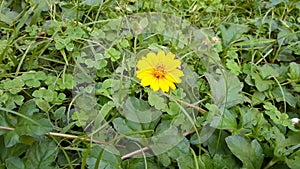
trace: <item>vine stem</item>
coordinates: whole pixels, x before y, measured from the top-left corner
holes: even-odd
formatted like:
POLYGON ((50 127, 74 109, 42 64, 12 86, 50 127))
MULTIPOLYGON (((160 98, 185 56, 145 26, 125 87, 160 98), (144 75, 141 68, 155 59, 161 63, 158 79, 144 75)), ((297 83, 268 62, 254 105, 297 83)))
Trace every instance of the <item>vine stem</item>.
MULTIPOLYGON (((91 142, 99 144, 111 144, 108 142, 106 142, 98 140, 87 138, 81 137, 74 135, 69 134, 65 134, 53 132, 49 132, 45 134, 45 135, 57 137, 72 139, 77 139, 82 141, 91 142)), ((2 126, 0 126, 0 130, 3 130, 12 131, 16 129, 14 128, 2 126)), ((125 146, 120 145, 119 146, 118 144, 114 146, 118 147, 125 148, 125 146)))

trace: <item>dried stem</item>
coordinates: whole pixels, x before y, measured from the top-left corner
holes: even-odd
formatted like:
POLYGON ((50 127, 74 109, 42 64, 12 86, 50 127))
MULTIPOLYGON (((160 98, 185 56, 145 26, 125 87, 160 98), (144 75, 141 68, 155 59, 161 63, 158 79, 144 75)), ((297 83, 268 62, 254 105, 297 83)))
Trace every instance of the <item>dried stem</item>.
POLYGON ((185 104, 185 105, 195 109, 203 115, 207 112, 207 111, 199 107, 186 102, 178 99, 174 99, 177 101, 183 104, 185 104))
POLYGON ((143 147, 143 148, 137 150, 129 153, 122 156, 121 159, 124 160, 134 156, 141 153, 149 150, 151 148, 147 147, 143 147))

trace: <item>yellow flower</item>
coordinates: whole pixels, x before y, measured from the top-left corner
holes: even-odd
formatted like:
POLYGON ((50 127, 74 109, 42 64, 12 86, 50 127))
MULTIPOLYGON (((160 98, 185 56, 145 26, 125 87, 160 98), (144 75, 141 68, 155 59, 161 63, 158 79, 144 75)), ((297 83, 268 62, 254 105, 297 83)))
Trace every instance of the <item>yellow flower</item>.
POLYGON ((174 83, 181 83, 181 81, 180 77, 184 76, 183 72, 177 68, 181 65, 181 63, 178 59, 174 59, 175 55, 169 51, 166 55, 164 51, 159 51, 156 56, 156 54, 152 52, 151 52, 147 54, 147 57, 143 57, 142 59, 138 61, 137 66, 138 70, 137 74, 137 78, 141 79, 141 85, 144 86, 148 86, 150 85, 151 90, 157 91, 160 89, 164 92, 168 92, 170 87, 173 91, 176 87, 174 83))

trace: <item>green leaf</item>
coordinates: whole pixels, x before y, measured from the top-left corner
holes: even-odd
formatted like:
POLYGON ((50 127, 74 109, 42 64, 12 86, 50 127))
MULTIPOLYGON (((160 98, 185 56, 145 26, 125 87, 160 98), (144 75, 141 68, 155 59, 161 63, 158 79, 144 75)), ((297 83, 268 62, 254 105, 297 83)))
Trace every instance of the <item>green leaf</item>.
POLYGON ((134 122, 141 123, 148 123, 158 119, 161 115, 162 114, 160 111, 150 108, 150 107, 146 101, 141 100, 134 97, 128 97, 124 105, 123 106, 123 111, 121 111, 121 113, 125 118, 134 122))
POLYGON ((157 155, 157 157, 160 163, 162 163, 163 166, 166 167, 170 165, 171 164, 171 160, 168 156, 167 153, 165 153, 157 155))
POLYGON ((5 162, 7 169, 25 169, 25 167, 21 159, 17 157, 9 157, 5 162))
POLYGON ((33 97, 34 95, 34 97, 43 99, 48 102, 50 102, 54 100, 54 97, 58 94, 55 91, 46 89, 44 88, 40 88, 39 90, 35 90, 32 94, 33 97))
POLYGON ((299 169, 300 167, 300 156, 296 156, 292 159, 287 159, 285 160, 288 166, 292 169, 299 169))
POLYGON ((169 102, 169 108, 166 109, 166 111, 169 115, 173 116, 178 115, 181 110, 177 103, 173 102, 169 102))
POLYGON ((133 158, 122 162, 122 168, 127 169, 146 169, 146 165, 148 169, 162 169, 160 165, 155 161, 151 158, 147 159, 146 161, 142 158, 133 158), (147 164, 144 163, 146 162, 147 164))
POLYGON ((183 155, 176 159, 178 163, 179 168, 182 169, 195 169, 195 162, 192 155, 183 155))
POLYGON ((152 136, 151 139, 151 143, 149 146, 153 152, 153 153, 157 155, 160 154, 167 152, 169 157, 172 157, 170 158, 175 159, 181 155, 186 154, 189 152, 189 144, 187 140, 180 134, 177 128, 171 125, 167 128, 163 130, 161 129, 156 129, 160 131, 161 132, 156 132, 155 136, 152 136))
POLYGON ((272 84, 274 84, 274 82, 270 80, 266 80, 262 79, 260 75, 256 73, 253 73, 252 75, 252 79, 254 79, 256 88, 258 89, 258 91, 262 92, 268 90, 270 87, 271 89, 272 84))
POLYGON ((28 151, 26 154, 25 159, 25 168, 50 168, 48 169, 54 168, 54 162, 57 156, 58 150, 56 145, 54 141, 47 140, 43 140, 38 142, 37 142, 34 144, 32 146, 28 151))
POLYGON ((224 71, 223 74, 217 75, 210 74, 205 72, 205 76, 207 79, 211 88, 212 98, 215 104, 222 108, 222 107, 229 108, 237 104, 242 103, 245 99, 245 97, 241 94, 240 93, 243 87, 243 83, 241 83, 237 77, 231 73, 227 72, 224 71))
POLYGON ((8 133, 4 135, 4 139, 5 147, 11 147, 13 146, 19 142, 19 136, 17 132, 15 131, 9 131, 8 133))
POLYGON ((280 69, 279 66, 270 64, 264 64, 263 66, 259 67, 258 68, 258 69, 260 72, 261 77, 264 79, 269 78, 273 76, 275 77, 279 77, 280 74, 279 74, 278 70, 280 69))
POLYGON ((150 105, 155 107, 156 109, 160 110, 164 110, 167 106, 165 102, 164 98, 163 98, 160 96, 159 96, 158 92, 155 92, 151 90, 149 90, 148 95, 149 93, 148 101, 150 105))
POLYGON ((35 98, 34 100, 36 104, 42 111, 47 112, 49 111, 50 107, 49 103, 43 99, 39 99, 35 98))
POLYGON ((107 102, 105 105, 104 104, 100 111, 96 118, 95 119, 95 125, 94 123, 95 128, 101 127, 101 123, 112 109, 116 106, 115 105, 112 101, 107 102))
POLYGON ((300 77, 300 65, 294 62, 291 62, 289 65, 289 71, 288 75, 290 78, 290 80, 295 81, 299 81, 300 77))
POLYGON ((55 111, 53 115, 55 116, 53 116, 55 121, 56 120, 57 120, 63 117, 65 113, 66 109, 66 108, 67 107, 63 106, 61 107, 60 107, 57 109, 55 111))
POLYGON ((73 80, 73 76, 70 74, 66 74, 64 77, 63 75, 61 79, 60 77, 57 81, 58 86, 59 84, 59 88, 63 90, 68 89, 73 89, 74 84, 72 83, 74 83, 73 80))
POLYGON ((5 90, 9 90, 12 94, 16 94, 21 91, 24 85, 25 85, 23 80, 19 77, 16 78, 15 78, 12 80, 8 79, 4 81, 3 82, 3 87, 5 90))
POLYGON ((52 126, 50 121, 42 116, 42 115, 37 113, 29 117, 37 123, 34 123, 26 119, 22 118, 20 118, 15 128, 15 131, 20 135, 25 135, 35 137, 43 135, 46 133, 51 131, 52 130, 52 126))
POLYGON ((251 141, 245 137, 243 136, 237 135, 233 135, 231 136, 227 136, 225 140, 230 150, 235 156, 241 160, 243 164, 243 168, 252 169, 254 169, 261 168, 261 167, 264 157, 262 148, 257 140, 253 140, 251 141))
POLYGON ((285 87, 279 88, 281 87, 276 87, 276 88, 272 90, 272 93, 274 97, 277 102, 285 101, 291 106, 295 108, 298 100, 297 99, 297 98, 292 95, 285 87))
POLYGON ((139 123, 135 123, 131 121, 125 119, 119 118, 115 118, 113 121, 113 123, 115 130, 124 135, 128 135, 133 138, 139 138, 144 137, 143 134, 143 126, 139 123))
POLYGON ((223 25, 220 26, 221 34, 222 34, 223 46, 227 46, 232 42, 238 40, 242 35, 244 33, 248 31, 248 27, 244 25, 242 25, 230 24, 227 28, 223 25))
POLYGON ((295 130, 295 129, 290 119, 289 118, 288 114, 284 113, 282 113, 278 110, 276 106, 272 105, 270 102, 266 102, 264 106, 262 106, 266 109, 265 113, 277 124, 278 124, 288 127, 293 130, 295 130))
POLYGON ((224 113, 222 115, 218 115, 214 116, 212 122, 211 121, 211 126, 219 129, 225 129, 232 130, 237 129, 237 127, 236 114, 233 112, 226 109, 225 109, 224 113))
POLYGON ((19 110, 19 113, 24 114, 22 115, 32 116, 34 112, 35 113, 39 111, 37 108, 35 103, 33 99, 32 99, 26 102, 22 105, 21 106, 19 110))
POLYGON ((121 164, 121 158, 119 155, 119 154, 115 148, 104 146, 96 145, 94 146, 93 146, 89 155, 87 159, 87 162, 88 168, 93 169, 121 169, 120 162, 121 164), (107 150, 109 149, 110 151, 107 150))
POLYGON ((224 168, 231 169, 240 169, 241 167, 240 161, 239 161, 232 155, 228 155, 216 154, 215 156, 214 154, 213 161, 214 169, 226 169, 224 168))
POLYGON ((76 126, 81 127, 86 125, 89 119, 88 113, 87 115, 85 112, 74 112, 71 117, 72 119, 72 120, 76 121, 76 126))
POLYGON ((226 61, 226 65, 228 69, 230 69, 231 72, 235 75, 239 75, 241 72, 241 68, 235 61, 231 59, 227 59, 226 61))
POLYGON ((41 85, 40 80, 42 81, 47 79, 47 77, 45 73, 40 71, 39 72, 31 71, 29 72, 24 73, 21 77, 24 81, 27 86, 30 87, 39 87, 41 85))
POLYGON ((261 92, 257 91, 256 90, 252 96, 252 104, 254 105, 262 103, 265 99, 265 94, 261 92))
MULTIPOLYGON (((205 141, 203 145, 208 147, 208 150, 211 155, 220 154, 230 154, 230 151, 227 146, 225 140, 226 137, 230 135, 229 134, 221 130, 214 130, 214 131, 207 141, 205 141)), ((199 141, 203 142, 202 140, 199 141)))
POLYGON ((95 28, 91 33, 92 38, 98 40, 105 38, 105 34, 102 29, 99 29, 95 28))

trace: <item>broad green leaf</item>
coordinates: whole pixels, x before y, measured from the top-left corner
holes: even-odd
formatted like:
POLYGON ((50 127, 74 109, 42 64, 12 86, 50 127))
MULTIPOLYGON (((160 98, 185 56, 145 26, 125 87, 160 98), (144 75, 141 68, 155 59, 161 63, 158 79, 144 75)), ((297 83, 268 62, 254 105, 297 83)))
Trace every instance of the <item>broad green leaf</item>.
POLYGON ((115 129, 120 133, 125 135, 129 135, 133 137, 137 136, 138 137, 140 136, 137 134, 133 134, 135 135, 131 134, 135 132, 133 131, 142 131, 142 128, 140 124, 134 123, 130 121, 128 121, 125 119, 119 118, 117 118, 113 120, 113 124, 115 129))
POLYGON ((268 90, 270 87, 271 89, 272 84, 274 84, 274 82, 270 80, 266 80, 262 79, 260 75, 256 73, 253 73, 252 75, 252 79, 254 79, 256 88, 257 88, 259 92, 262 92, 268 90))
POLYGON ((169 108, 166 109, 166 111, 169 115, 174 116, 174 115, 178 115, 180 112, 181 111, 179 105, 174 102, 169 102, 169 108))
POLYGON ((189 152, 188 145, 189 147, 189 144, 185 138, 181 135, 176 127, 172 126, 171 126, 165 130, 155 134, 155 135, 151 137, 151 140, 152 144, 150 145, 149 146, 153 152, 153 153, 157 155, 163 153, 167 152, 169 157, 176 159, 176 157, 189 152))
POLYGON ((51 131, 52 130, 52 126, 50 120, 44 117, 40 114, 35 114, 29 117, 35 121, 37 122, 35 123, 23 118, 20 118, 15 128, 16 128, 15 131, 20 135, 25 135, 35 137, 43 135, 46 133, 51 131))
POLYGON ((165 102, 164 98, 163 98, 160 96, 159 96, 158 92, 155 92, 151 90, 150 89, 149 94, 148 101, 150 105, 155 107, 156 109, 160 110, 164 110, 167 106, 165 102))
POLYGON ((179 169, 195 169, 195 162, 192 155, 184 155, 182 156, 181 156, 175 160, 178 162, 179 169))
POLYGON ((89 169, 121 169, 120 162, 121 164, 121 159, 118 152, 114 148, 105 146, 96 145, 91 148, 91 151, 87 159, 87 165, 89 169), (111 151, 108 151, 109 150, 111 151))
POLYGON ((254 105, 262 103, 265 99, 265 97, 266 97, 264 93, 257 91, 256 90, 252 96, 252 104, 254 105))
POLYGON ((300 77, 300 65, 294 62, 291 62, 289 65, 289 71, 288 75, 290 78, 290 80, 295 81, 299 81, 300 77))
POLYGON ((25 72, 27 73, 22 74, 21 78, 24 80, 25 84, 29 87, 39 87, 41 85, 40 80, 46 80, 47 78, 46 74, 44 72, 38 71, 40 72, 31 71, 29 72, 25 72))
POLYGON ((214 131, 210 137, 203 143, 203 145, 208 147, 208 151, 212 156, 216 154, 230 154, 230 151, 227 146, 225 140, 226 137, 230 135, 221 130, 214 130, 214 131))
POLYGON ((170 165, 171 163, 171 159, 169 158, 167 153, 165 153, 157 155, 157 157, 160 163, 162 163, 163 166, 166 167, 170 165))
POLYGON ((295 156, 294 159, 286 159, 285 161, 290 168, 293 169, 299 169, 300 167, 300 156, 295 156))
POLYGON ((99 29, 95 28, 91 33, 92 38, 98 40, 105 38, 105 34, 102 29, 99 29))
POLYGON ((300 150, 298 150, 290 156, 288 157, 286 157, 285 161, 290 168, 292 169, 296 169, 300 168, 300 150))
POLYGON ((11 157, 7 159, 6 158, 5 164, 7 168, 8 169, 25 169, 25 167, 21 159, 17 157, 11 157))
POLYGON ((148 123, 158 119, 161 115, 161 112, 157 110, 150 108, 149 104, 147 102, 140 99, 138 99, 134 97, 128 97, 124 105, 123 104, 123 109, 121 112, 121 113, 125 118, 134 122, 141 123, 148 123))
POLYGON ((241 72, 241 68, 235 61, 231 59, 227 59, 226 61, 226 65, 228 69, 230 69, 231 72, 235 75, 239 75, 241 72))
POLYGON ((243 87, 243 83, 241 83, 237 77, 231 73, 227 72, 224 71, 223 74, 217 75, 210 74, 205 72, 205 76, 207 79, 211 88, 212 100, 213 98, 214 104, 215 104, 222 108, 222 107, 229 108, 233 106, 243 102, 246 98, 241 94, 240 93, 243 87))
POLYGON ((264 106, 262 106, 266 109, 265 113, 275 122, 273 123, 279 124, 283 126, 289 127, 290 129, 295 130, 295 129, 290 119, 289 118, 288 114, 284 113, 282 113, 278 110, 276 106, 272 105, 270 102, 266 102, 264 106))
POLYGON ((39 111, 40 110, 38 110, 34 101, 35 100, 30 99, 32 100, 30 100, 26 102, 22 105, 21 106, 19 110, 19 113, 24 114, 22 115, 32 116, 34 112, 35 113, 39 111))
MULTIPOLYGON (((283 138, 279 139, 276 140, 276 145, 274 151, 274 155, 277 156, 282 157, 286 157, 290 156, 290 158, 292 158, 298 156, 299 156, 300 153, 298 149, 296 148, 300 146, 300 140, 299 133, 297 132, 289 132, 287 135, 287 139, 283 138)), ((279 131, 275 131, 277 132, 279 131)), ((276 134, 278 133, 274 133, 276 134)))
POLYGON ((81 127, 85 126, 87 123, 89 119, 88 113, 87 115, 85 112, 79 112, 77 111, 73 113, 71 117, 72 119, 72 120, 76 121, 76 126, 81 127))
POLYGON ((57 120, 63 117, 65 113, 66 109, 66 107, 64 106, 61 107, 55 110, 54 115, 53 113, 54 120, 57 120))
POLYGON ((26 154, 24 159, 25 161, 25 168, 49 168, 47 169, 55 168, 54 165, 56 163, 54 163, 57 156, 58 150, 57 146, 54 141, 46 140, 41 140, 43 141, 39 141, 35 144, 33 144, 26 154))
POLYGON ((295 108, 298 100, 296 100, 298 99, 291 94, 293 93, 290 93, 286 87, 282 87, 282 88, 277 87, 271 91, 273 92, 272 93, 276 101, 279 102, 283 101, 287 102, 290 106, 295 108))
POLYGON ((222 129, 227 129, 232 130, 237 129, 237 127, 236 114, 233 112, 226 109, 225 110, 222 115, 218 115, 214 116, 212 121, 210 125, 215 128, 222 129))
POLYGON ((222 34, 223 46, 227 46, 231 43, 237 40, 239 40, 243 33, 247 32, 248 31, 248 27, 244 25, 242 25, 230 24, 227 28, 223 25, 220 26, 221 34, 222 34))
POLYGON ((11 147, 18 143, 19 141, 19 137, 18 133, 14 130, 15 131, 10 131, 5 134, 4 137, 5 147, 11 147))
POLYGON ((146 165, 148 169, 162 169, 162 167, 155 161, 151 158, 148 158, 146 161, 142 158, 131 158, 133 159, 129 159, 122 162, 122 168, 125 169, 146 169, 146 165), (144 163, 146 162, 147 164, 144 163))
POLYGON ((115 104, 111 101, 107 102, 106 104, 104 104, 102 108, 101 108, 99 113, 95 119, 95 125, 94 123, 95 128, 97 128, 101 126, 101 122, 103 122, 103 121, 108 114, 115 106, 115 104))
POLYGON ((49 111, 50 107, 49 103, 43 99, 35 98, 34 100, 36 105, 42 110, 42 111, 47 112, 49 111))
POLYGON ((73 89, 74 83, 73 76, 70 74, 65 74, 67 75, 63 76, 57 80, 57 84, 59 85, 59 88, 63 90, 68 89, 73 89))
POLYGON ((214 164, 213 168, 216 169, 226 169, 224 168, 233 169, 240 169, 241 167, 241 162, 236 159, 233 155, 229 155, 218 154, 214 155, 213 160, 213 164, 214 164))
POLYGON ((280 67, 278 65, 272 64, 264 64, 263 66, 259 67, 258 68, 258 69, 260 72, 261 77, 264 79, 265 79, 269 78, 273 76, 275 77, 279 77, 280 73, 279 71, 280 67))
POLYGON ((225 140, 230 150, 243 164, 243 168, 252 169, 254 169, 261 168, 263 161, 264 157, 262 148, 257 140, 252 140, 252 141, 247 138, 243 136, 237 135, 233 135, 225 138, 225 140))

